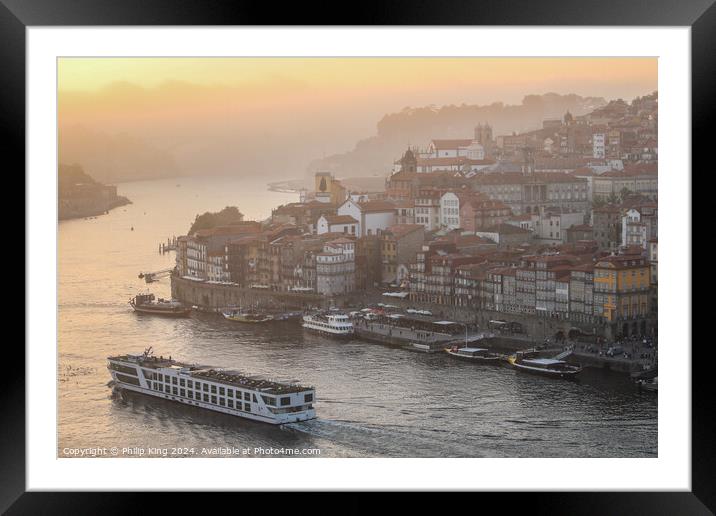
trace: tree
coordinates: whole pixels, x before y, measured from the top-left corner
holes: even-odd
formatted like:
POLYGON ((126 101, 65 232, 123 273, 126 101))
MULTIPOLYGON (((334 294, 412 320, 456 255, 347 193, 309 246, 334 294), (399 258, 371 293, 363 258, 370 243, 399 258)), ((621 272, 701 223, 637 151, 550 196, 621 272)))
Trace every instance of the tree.
POLYGON ((228 206, 216 213, 206 212, 201 215, 197 215, 188 233, 191 234, 203 229, 209 229, 220 226, 233 224, 244 221, 243 220, 244 215, 234 206, 230 207, 228 206))

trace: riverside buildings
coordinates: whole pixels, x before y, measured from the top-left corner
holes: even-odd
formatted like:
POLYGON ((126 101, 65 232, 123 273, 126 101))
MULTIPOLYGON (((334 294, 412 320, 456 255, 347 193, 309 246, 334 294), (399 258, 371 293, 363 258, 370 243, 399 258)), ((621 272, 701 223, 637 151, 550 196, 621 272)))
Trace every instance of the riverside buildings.
POLYGON ((494 139, 490 125, 478 125, 473 138, 432 140, 426 150, 408 148, 396 163, 398 169, 387 178, 385 193, 374 194, 352 192, 328 172, 317 172, 313 200, 287 204, 274 209, 270 220, 207 230, 178 239, 177 275, 189 279, 285 293, 313 293, 341 300, 355 293, 380 295, 375 287, 401 289, 412 303, 459 308, 468 319, 481 316, 522 322, 532 320, 556 322, 591 333, 617 335, 651 332, 656 324, 657 250, 658 226, 655 97, 632 105, 616 103, 588 115, 566 115, 560 120, 545 121, 541 130, 494 139))

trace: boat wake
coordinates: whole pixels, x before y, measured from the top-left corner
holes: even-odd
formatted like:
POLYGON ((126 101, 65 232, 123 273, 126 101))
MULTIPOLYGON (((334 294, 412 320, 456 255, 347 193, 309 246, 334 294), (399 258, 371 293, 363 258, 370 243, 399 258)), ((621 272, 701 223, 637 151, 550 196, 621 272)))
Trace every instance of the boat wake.
POLYGON ((473 447, 466 448, 460 440, 453 440, 442 434, 431 431, 422 431, 409 426, 404 427, 375 425, 345 420, 315 419, 309 421, 284 424, 281 428, 286 430, 298 432, 320 439, 325 439, 356 451, 359 456, 369 455, 374 456, 386 455, 393 457, 424 457, 447 456, 465 456, 476 457, 480 456, 473 447))

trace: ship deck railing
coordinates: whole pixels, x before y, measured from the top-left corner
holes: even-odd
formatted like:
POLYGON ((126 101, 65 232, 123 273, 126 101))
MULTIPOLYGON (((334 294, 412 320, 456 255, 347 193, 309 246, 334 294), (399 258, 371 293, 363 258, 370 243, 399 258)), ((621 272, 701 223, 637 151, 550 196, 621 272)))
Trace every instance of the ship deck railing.
POLYGON ((269 394, 287 394, 313 390, 313 387, 294 384, 286 384, 277 382, 256 376, 248 376, 235 372, 213 369, 193 371, 191 376, 195 378, 204 379, 232 386, 260 391, 269 394))

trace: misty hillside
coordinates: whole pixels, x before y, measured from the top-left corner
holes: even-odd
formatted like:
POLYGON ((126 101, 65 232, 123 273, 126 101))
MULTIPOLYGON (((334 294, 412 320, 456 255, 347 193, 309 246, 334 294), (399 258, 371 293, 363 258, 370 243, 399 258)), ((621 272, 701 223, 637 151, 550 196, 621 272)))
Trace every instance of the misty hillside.
POLYGON ((86 169, 92 171, 92 177, 102 183, 114 183, 142 179, 154 179, 181 175, 180 169, 171 154, 154 147, 138 137, 124 133, 112 135, 103 132, 91 130, 83 126, 76 125, 69 127, 61 127, 58 135, 59 161, 63 163, 79 163, 86 169))
POLYGON ((342 154, 336 154, 311 161, 307 168, 307 176, 318 170, 332 171, 337 177, 385 175, 389 173, 392 162, 399 157, 408 145, 426 147, 432 138, 472 138, 475 124, 484 123, 492 124, 494 136, 526 131, 540 128, 544 119, 561 118, 567 110, 576 115, 586 114, 606 104, 606 99, 599 97, 582 97, 574 94, 564 95, 549 93, 542 95, 527 95, 519 105, 508 105, 498 102, 489 105, 431 106, 416 108, 405 107, 401 112, 386 115, 377 123, 377 135, 359 141, 353 150, 342 154))

